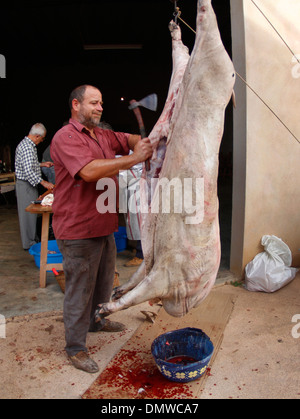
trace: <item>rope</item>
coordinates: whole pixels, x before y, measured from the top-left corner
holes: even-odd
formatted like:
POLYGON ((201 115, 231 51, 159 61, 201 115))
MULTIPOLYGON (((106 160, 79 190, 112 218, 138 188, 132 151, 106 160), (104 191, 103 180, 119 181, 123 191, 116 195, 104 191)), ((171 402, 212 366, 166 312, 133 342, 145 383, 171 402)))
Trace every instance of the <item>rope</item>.
POLYGON ((245 84, 261 101, 270 111, 281 123, 288 131, 294 138, 300 145, 300 141, 299 140, 287 126, 278 116, 271 108, 256 92, 246 81, 237 71, 236 74, 245 84))
POLYGON ((183 20, 180 16, 180 14, 178 14, 178 19, 182 21, 192 32, 194 32, 195 35, 196 33, 196 31, 183 20))
POLYGON ((289 46, 285 40, 281 35, 279 32, 260 8, 255 2, 254 0, 251 0, 252 2, 255 6, 260 12, 270 25, 280 38, 291 53, 296 59, 298 62, 299 64, 300 62, 297 56, 293 51, 290 46, 289 46))
MULTIPOLYGON (((237 71, 236 74, 245 84, 261 101, 269 110, 280 122, 287 130, 300 145, 300 141, 295 135, 288 127, 272 109, 259 95, 247 82, 237 71)), ((258 7, 254 1, 255 0, 251 0, 255 5, 261 12, 270 24, 278 34, 288 48, 292 53, 294 57, 296 57, 297 61, 300 63, 299 59, 296 56, 288 45, 284 40, 276 29, 271 23, 268 19, 258 7)), ((187 24, 181 17, 181 12, 178 7, 177 10, 177 16, 192 32, 196 34, 196 31, 187 24)))

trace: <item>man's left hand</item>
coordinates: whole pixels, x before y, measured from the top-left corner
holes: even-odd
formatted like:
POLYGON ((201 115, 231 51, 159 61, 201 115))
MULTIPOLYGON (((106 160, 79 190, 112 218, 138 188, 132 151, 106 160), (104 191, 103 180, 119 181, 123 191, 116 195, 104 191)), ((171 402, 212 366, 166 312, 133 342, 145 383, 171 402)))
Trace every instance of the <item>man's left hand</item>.
POLYGON ((40 163, 40 167, 47 167, 49 168, 53 166, 54 164, 53 162, 47 161, 49 162, 44 162, 40 163))

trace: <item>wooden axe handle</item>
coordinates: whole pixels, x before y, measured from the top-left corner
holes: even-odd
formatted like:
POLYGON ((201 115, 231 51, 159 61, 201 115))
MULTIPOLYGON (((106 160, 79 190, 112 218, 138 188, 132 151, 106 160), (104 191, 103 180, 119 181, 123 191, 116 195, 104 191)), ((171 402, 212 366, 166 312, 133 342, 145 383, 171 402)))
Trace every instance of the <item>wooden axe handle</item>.
MULTIPOLYGON (((37 200, 41 200, 46 196, 51 193, 53 193, 53 190, 48 190, 37 198, 39 199, 37 200)), ((55 188, 55 185, 54 186, 55 188)))
MULTIPOLYGON (((146 132, 143 120, 139 107, 138 106, 132 109, 135 115, 139 126, 141 137, 142 138, 146 138, 146 132)), ((147 171, 151 170, 150 169, 150 163, 149 159, 145 161, 145 166, 147 171)), ((130 105, 136 102, 135 100, 131 100, 130 103, 130 105)))

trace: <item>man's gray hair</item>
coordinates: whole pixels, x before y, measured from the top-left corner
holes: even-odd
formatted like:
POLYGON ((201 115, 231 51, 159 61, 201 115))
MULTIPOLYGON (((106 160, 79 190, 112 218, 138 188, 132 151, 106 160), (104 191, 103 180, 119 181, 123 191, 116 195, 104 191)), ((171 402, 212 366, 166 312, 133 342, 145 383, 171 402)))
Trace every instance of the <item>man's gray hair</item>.
POLYGON ((46 134, 46 130, 45 126, 41 123, 37 123, 33 125, 30 130, 29 135, 37 135, 44 136, 46 134))

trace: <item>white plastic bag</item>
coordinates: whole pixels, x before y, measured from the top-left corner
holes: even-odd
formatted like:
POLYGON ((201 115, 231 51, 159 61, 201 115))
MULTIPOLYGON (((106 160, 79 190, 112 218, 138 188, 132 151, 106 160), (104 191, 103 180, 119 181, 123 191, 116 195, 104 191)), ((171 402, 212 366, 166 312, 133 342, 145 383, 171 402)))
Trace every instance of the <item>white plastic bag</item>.
POLYGON ((258 254, 252 261, 248 263, 245 269, 245 286, 248 291, 262 291, 270 293, 276 291, 286 285, 293 280, 298 270, 298 269, 291 267, 292 257, 289 247, 279 238, 273 235, 266 235, 262 237, 261 243, 264 247, 264 252, 258 254))

